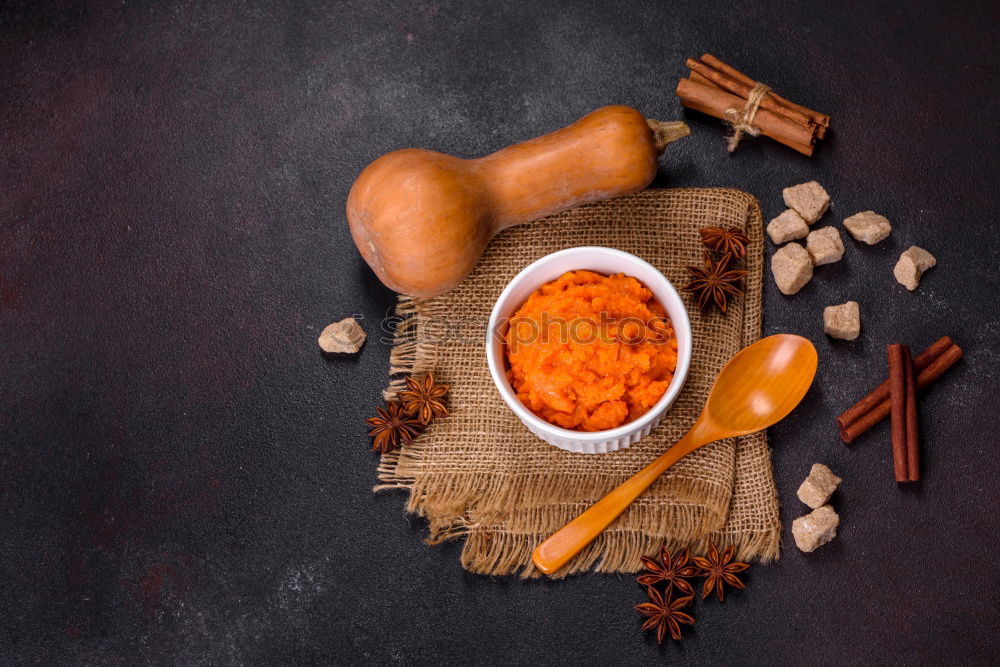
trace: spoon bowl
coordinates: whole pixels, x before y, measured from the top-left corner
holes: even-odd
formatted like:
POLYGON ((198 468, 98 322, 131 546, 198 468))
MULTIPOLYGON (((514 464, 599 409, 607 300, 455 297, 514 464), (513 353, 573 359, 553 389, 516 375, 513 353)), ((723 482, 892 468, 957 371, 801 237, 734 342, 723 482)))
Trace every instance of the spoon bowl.
POLYGON ((715 428, 726 433, 725 437, 750 434, 764 429, 783 419, 798 405, 809 389, 818 366, 818 355, 813 345, 806 339, 796 335, 780 334, 765 338, 739 352, 723 368, 710 391, 702 417, 715 428))
POLYGON ((687 454, 704 445, 721 439, 754 433, 775 424, 789 414, 804 397, 814 378, 818 362, 816 350, 808 340, 798 336, 782 334, 765 338, 740 351, 723 368, 712 387, 701 415, 685 436, 667 451, 538 546, 532 556, 533 563, 544 573, 551 574, 561 568, 595 538, 668 468, 687 454))

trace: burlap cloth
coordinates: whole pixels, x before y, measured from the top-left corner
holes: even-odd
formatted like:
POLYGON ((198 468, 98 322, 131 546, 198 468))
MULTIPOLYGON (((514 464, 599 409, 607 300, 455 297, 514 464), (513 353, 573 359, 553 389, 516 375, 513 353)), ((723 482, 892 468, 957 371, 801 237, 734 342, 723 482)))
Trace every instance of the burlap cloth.
MULTIPOLYGON (((427 299, 400 298, 388 397, 401 386, 401 374, 433 371, 437 380, 451 384, 448 418, 439 419, 411 445, 382 456, 377 489, 408 489, 407 510, 428 520, 430 543, 465 536, 461 565, 471 572, 495 575, 519 572, 524 576, 539 576, 529 557, 536 545, 679 440, 698 416, 717 371, 739 350, 760 337, 763 236, 761 211, 754 196, 727 189, 656 189, 587 206, 501 232, 491 243, 477 268, 460 286, 443 296, 427 299), (738 226, 749 235, 747 294, 732 303, 726 316, 714 310, 702 315, 685 293, 694 339, 691 369, 684 389, 658 429, 626 450, 600 455, 573 454, 546 444, 531 434, 502 401, 490 377, 485 358, 485 327, 492 308, 502 289, 520 270, 539 257, 570 246, 599 245, 622 249, 653 263, 678 287, 686 284, 686 265, 701 263, 703 250, 698 230, 707 226, 738 226)), ((640 557, 664 545, 702 551, 709 540, 736 545, 741 559, 778 557, 781 526, 766 434, 761 433, 707 445, 678 462, 559 574, 585 571, 634 572, 641 568, 640 557)))

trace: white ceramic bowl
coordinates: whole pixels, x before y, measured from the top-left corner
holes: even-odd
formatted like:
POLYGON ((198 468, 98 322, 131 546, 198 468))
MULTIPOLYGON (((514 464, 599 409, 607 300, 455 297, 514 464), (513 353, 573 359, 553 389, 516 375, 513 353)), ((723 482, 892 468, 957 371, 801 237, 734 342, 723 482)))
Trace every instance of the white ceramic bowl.
POLYGON ((494 307, 488 324, 486 346, 489 370, 502 398, 531 432, 552 445, 577 453, 605 453, 625 448, 646 435, 657 426, 680 392, 689 370, 692 346, 690 321, 683 303, 675 288, 660 272, 647 262, 631 254, 619 250, 601 247, 577 247, 562 250, 543 257, 522 270, 504 289, 494 307), (678 345, 677 366, 670 385, 657 403, 646 413, 637 419, 613 429, 591 432, 576 431, 555 426, 540 418, 520 402, 511 386, 506 373, 507 365, 503 338, 507 321, 537 288, 569 271, 589 270, 604 274, 624 273, 637 279, 653 292, 654 297, 663 305, 671 321, 678 345))

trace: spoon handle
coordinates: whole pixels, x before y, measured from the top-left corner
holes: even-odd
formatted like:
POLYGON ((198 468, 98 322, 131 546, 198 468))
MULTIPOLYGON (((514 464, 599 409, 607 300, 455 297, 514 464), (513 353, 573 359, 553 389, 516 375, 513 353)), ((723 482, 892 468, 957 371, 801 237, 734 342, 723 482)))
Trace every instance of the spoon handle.
POLYGON ((551 574, 557 571, 592 541, 609 525, 643 492, 666 470, 685 455, 716 438, 705 439, 705 429, 700 428, 702 422, 698 422, 681 440, 659 457, 540 544, 533 553, 532 558, 535 565, 544 573, 551 574))

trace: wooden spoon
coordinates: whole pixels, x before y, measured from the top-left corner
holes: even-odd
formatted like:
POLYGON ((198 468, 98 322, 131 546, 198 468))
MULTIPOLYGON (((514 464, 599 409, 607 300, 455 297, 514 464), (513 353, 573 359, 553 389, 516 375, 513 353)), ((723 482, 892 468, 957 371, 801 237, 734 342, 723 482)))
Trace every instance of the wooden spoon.
POLYGON ((789 414, 804 397, 814 378, 818 361, 816 350, 807 339, 795 335, 781 334, 765 338, 743 349, 726 364, 715 381, 700 417, 685 436, 662 455, 535 548, 532 558, 535 565, 547 575, 556 572, 594 539, 669 467, 687 454, 704 445, 721 439, 754 433, 775 424, 789 414))

